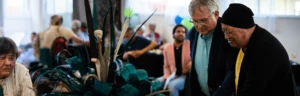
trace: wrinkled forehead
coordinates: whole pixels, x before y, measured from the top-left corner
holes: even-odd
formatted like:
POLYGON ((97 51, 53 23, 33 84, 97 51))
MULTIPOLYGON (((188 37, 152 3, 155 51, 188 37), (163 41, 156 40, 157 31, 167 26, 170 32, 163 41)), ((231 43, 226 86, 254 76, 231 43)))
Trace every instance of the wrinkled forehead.
POLYGON ((209 10, 208 6, 200 6, 197 8, 195 8, 195 11, 201 11, 199 12, 210 14, 210 10, 209 10))
POLYGON ((154 24, 149 24, 149 27, 156 27, 156 25, 154 24))
POLYGON ((195 8, 194 11, 194 12, 191 16, 193 20, 201 19, 206 18, 212 13, 210 12, 207 6, 201 6, 199 8, 195 8))

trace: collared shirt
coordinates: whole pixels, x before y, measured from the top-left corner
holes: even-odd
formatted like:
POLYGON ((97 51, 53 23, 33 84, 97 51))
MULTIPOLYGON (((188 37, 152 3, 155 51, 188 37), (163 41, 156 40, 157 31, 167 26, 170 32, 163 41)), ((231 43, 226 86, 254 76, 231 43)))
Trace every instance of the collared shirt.
POLYGON ((176 69, 177 69, 176 72, 176 76, 178 76, 178 77, 182 75, 182 59, 181 61, 182 57, 182 45, 179 45, 181 46, 177 48, 174 46, 175 59, 176 69))
POLYGON ((238 84, 240 72, 240 67, 241 69, 243 59, 244 57, 244 53, 242 49, 243 48, 241 48, 238 54, 237 60, 236 60, 235 75, 235 91, 237 94, 238 88, 238 84))
POLYGON ((89 36, 88 32, 83 32, 79 30, 76 34, 77 34, 78 37, 85 41, 89 41, 89 36))
MULTIPOLYGON (((84 42, 89 41, 89 36, 88 32, 84 32, 80 30, 75 34, 82 40, 84 40, 84 42)), ((80 45, 82 44, 78 43, 74 42, 74 45, 80 45)))
POLYGON ((203 35, 199 34, 197 42, 197 48, 195 58, 195 68, 198 76, 198 80, 202 91, 204 93, 208 96, 210 96, 207 80, 208 80, 208 71, 209 57, 211 45, 213 37, 213 35, 214 31, 212 31, 207 35, 203 35))

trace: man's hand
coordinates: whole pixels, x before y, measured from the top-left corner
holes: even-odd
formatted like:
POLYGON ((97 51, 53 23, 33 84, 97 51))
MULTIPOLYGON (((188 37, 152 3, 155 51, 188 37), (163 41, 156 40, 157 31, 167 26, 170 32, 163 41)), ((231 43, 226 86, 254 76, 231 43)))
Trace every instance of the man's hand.
POLYGON ((190 61, 187 66, 187 69, 190 70, 192 65, 190 61))
POLYGON ((184 69, 183 67, 183 73, 186 74, 189 72, 190 72, 191 66, 192 66, 191 61, 190 61, 184 69))
POLYGON ((160 50, 162 50, 163 52, 163 50, 166 45, 167 44, 164 44, 160 46, 159 49, 160 50))
POLYGON ((129 52, 125 52, 123 56, 124 61, 125 60, 128 59, 129 56, 133 56, 134 52, 135 51, 127 51, 129 52))
POLYGON ((158 49, 163 51, 164 47, 163 45, 159 47, 160 48, 158 49))
POLYGON ((84 42, 84 45, 90 46, 90 42, 89 41, 85 41, 87 42, 84 42))
POLYGON ((135 51, 134 52, 132 55, 134 58, 138 58, 139 57, 143 54, 145 53, 141 50, 137 50, 135 51))

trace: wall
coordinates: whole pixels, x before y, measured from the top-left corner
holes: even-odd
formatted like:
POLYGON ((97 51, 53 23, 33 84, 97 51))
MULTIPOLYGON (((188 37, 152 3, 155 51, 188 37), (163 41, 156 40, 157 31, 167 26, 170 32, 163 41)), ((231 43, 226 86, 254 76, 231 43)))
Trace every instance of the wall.
MULTIPOLYGON (((300 62, 300 31, 300 17, 280 17, 275 21, 276 25, 276 32, 271 33, 283 44, 283 45, 287 51, 291 60, 295 60, 297 62, 300 62), (292 59, 292 54, 293 54, 295 53, 297 54, 295 59, 293 57, 292 59)), ((265 26, 262 22, 261 24, 264 26, 265 26)), ((263 20, 262 20, 260 21, 265 21, 263 20)))
MULTIPOLYGON (((148 34, 149 33, 148 26, 150 24, 156 24, 156 32, 157 32, 162 36, 164 37, 167 42, 172 42, 173 40, 172 34, 172 30, 175 25, 173 24, 167 23, 171 21, 168 21, 166 20, 164 15, 162 14, 156 14, 152 16, 147 22, 144 26, 145 26, 147 30, 146 30, 145 34, 148 34)), ((151 14, 146 14, 148 15, 140 15, 139 18, 138 17, 140 23, 144 22, 150 15, 151 14)), ((137 26, 131 26, 134 28, 137 26)))
POLYGON ((86 22, 86 18, 85 7, 84 0, 73 0, 73 19, 75 19, 79 20, 83 22, 86 22))

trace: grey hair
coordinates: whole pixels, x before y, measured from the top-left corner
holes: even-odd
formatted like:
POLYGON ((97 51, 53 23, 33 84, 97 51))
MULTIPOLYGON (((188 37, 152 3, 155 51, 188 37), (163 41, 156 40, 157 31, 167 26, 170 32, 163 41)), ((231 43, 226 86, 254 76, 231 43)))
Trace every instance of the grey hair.
POLYGON ((219 9, 219 8, 215 0, 192 0, 189 5, 189 11, 190 15, 193 15, 195 11, 196 8, 199 8, 200 11, 204 11, 200 9, 203 8, 201 7, 207 6, 209 10, 210 14, 211 13, 219 9))
POLYGON ((72 29, 74 30, 78 30, 80 28, 81 24, 82 23, 78 20, 73 20, 72 23, 72 29))
MULTIPOLYGON (((142 25, 140 24, 134 28, 134 31, 139 31, 136 29, 140 28, 138 27, 142 25)), ((143 29, 141 30, 146 31, 146 27, 144 25, 139 29, 143 29)))

